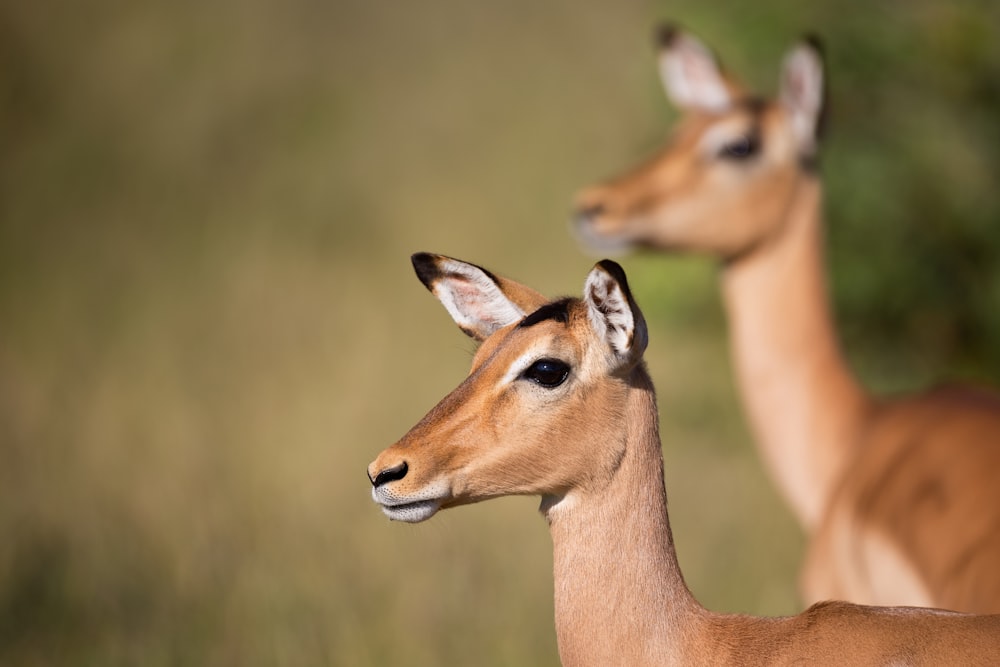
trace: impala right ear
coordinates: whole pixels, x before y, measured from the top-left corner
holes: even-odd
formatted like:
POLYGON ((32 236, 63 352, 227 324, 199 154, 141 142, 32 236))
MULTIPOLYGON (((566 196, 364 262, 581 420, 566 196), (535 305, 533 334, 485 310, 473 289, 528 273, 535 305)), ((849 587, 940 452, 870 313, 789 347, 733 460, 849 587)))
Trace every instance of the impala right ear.
POLYGON ((694 109, 713 112, 724 111, 732 105, 736 86, 727 80, 711 50, 696 38, 673 25, 669 24, 660 27, 657 34, 659 53, 658 59, 661 79, 669 99, 680 109, 694 109))
POLYGON ((478 266, 445 256, 426 253, 416 253, 410 258, 419 279, 439 300, 462 330, 471 337, 482 342, 498 329, 518 321, 548 301, 545 297, 531 289, 514 281, 497 276, 478 266))
POLYGON ((808 155, 815 149, 818 137, 821 131, 825 108, 825 90, 824 61, 822 45, 815 35, 806 35, 786 56, 783 62, 780 98, 791 118, 793 131, 801 149, 808 155))
POLYGON ((590 322, 596 334, 606 342, 612 355, 614 365, 620 367, 632 365, 640 359, 648 343, 648 333, 643 315, 632 297, 624 271, 615 261, 605 259, 598 263, 587 276, 584 288, 584 301, 587 305, 590 322))

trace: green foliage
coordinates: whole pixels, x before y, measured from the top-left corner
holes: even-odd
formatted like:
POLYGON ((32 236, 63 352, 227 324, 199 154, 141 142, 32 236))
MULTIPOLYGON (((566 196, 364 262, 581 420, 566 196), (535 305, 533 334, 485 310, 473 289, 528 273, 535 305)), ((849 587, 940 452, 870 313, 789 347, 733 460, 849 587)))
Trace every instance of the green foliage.
POLYGON ((863 375, 876 385, 888 388, 916 387, 933 380, 963 377, 994 382, 1000 375, 1000 312, 995 307, 1000 274, 1000 200, 996 187, 1000 166, 1000 52, 997 46, 1000 7, 990 2, 940 2, 924 0, 902 4, 891 2, 853 3, 684 3, 663 8, 684 21, 720 52, 721 59, 763 91, 774 92, 780 55, 799 32, 816 31, 826 44, 829 85, 829 119, 823 160, 832 288, 846 345, 863 375))

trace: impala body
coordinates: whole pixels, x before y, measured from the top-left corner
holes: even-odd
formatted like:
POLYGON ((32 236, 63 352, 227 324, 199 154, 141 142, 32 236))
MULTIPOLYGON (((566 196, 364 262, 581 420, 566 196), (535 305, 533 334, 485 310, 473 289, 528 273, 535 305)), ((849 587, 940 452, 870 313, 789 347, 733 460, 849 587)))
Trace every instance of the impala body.
POLYGON ((556 630, 563 665, 835 665, 1000 664, 1000 616, 977 616, 914 608, 874 608, 839 602, 820 603, 795 617, 771 618, 721 614, 705 610, 691 595, 679 570, 669 523, 654 389, 642 358, 647 342, 646 326, 619 265, 603 260, 587 275, 583 298, 549 301, 536 292, 468 263, 437 255, 414 255, 416 272, 465 332, 480 341, 469 375, 399 441, 379 454, 367 469, 374 500, 391 519, 419 523, 445 508, 507 495, 538 495, 553 539, 556 630))
POLYGON ((810 539, 800 585, 806 602, 837 598, 861 603, 936 606, 973 612, 1000 612, 1000 396, 980 389, 951 387, 890 401, 873 397, 862 388, 845 362, 829 309, 823 257, 822 186, 817 170, 818 137, 824 106, 823 58, 815 42, 807 40, 792 49, 784 61, 780 94, 770 101, 751 94, 720 68, 711 52, 698 39, 672 28, 661 33, 659 66, 668 97, 684 112, 668 146, 646 162, 616 178, 584 190, 578 197, 577 233, 589 246, 697 253, 720 259, 722 293, 730 324, 731 349, 739 390, 762 460, 810 539))

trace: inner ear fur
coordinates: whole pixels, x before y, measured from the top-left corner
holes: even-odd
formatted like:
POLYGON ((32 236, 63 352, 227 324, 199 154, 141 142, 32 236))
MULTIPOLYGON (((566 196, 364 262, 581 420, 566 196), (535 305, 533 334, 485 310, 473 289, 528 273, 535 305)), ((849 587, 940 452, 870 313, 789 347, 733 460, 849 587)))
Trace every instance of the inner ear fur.
POLYGON ((638 360, 646 348, 648 336, 645 320, 632 295, 622 266, 611 260, 602 260, 589 273, 584 286, 584 301, 587 305, 589 318, 596 334, 606 342, 616 358, 622 362, 632 363, 638 360))
POLYGON ((728 75, 715 56, 712 50, 697 38, 674 24, 664 24, 658 28, 656 37, 659 54, 658 59, 661 81, 668 98, 680 109, 720 112, 730 108, 734 102, 745 96, 742 87, 728 75))
POLYGON ((446 256, 429 253, 416 253, 411 258, 414 269, 419 279, 439 300, 463 332, 479 341, 483 341, 497 330, 519 320, 547 301, 541 294, 515 281, 497 276, 482 267, 446 256))
POLYGON ((780 99, 790 115, 798 142, 808 152, 813 151, 824 129, 827 103, 827 81, 823 48, 819 38, 809 33, 786 54, 782 65, 780 99))

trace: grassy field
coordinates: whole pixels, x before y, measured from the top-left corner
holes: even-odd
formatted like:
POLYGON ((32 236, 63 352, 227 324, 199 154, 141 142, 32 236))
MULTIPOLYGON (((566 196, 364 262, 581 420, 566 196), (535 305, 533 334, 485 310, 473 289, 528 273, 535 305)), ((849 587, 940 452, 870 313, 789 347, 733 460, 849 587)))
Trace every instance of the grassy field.
MULTIPOLYGON (((779 57, 797 33, 840 17, 836 34, 867 34, 837 3, 766 3, 762 6, 580 2, 420 3, 308 2, 3 3, 0 18, 0 536, 0 663, 14 665, 555 665, 550 543, 534 499, 510 499, 454 510, 419 526, 390 525, 371 501, 364 467, 464 377, 473 347, 411 273, 409 253, 426 249, 474 261, 554 295, 578 293, 591 263, 566 234, 570 197, 577 188, 632 162, 663 139, 671 116, 657 83, 649 37, 656 20, 671 15, 696 28, 756 84, 772 89, 779 57)), ((758 466, 733 391, 713 267, 700 260, 633 257, 623 261, 652 328, 648 361, 659 390, 671 515, 683 570, 698 598, 714 609, 779 614, 798 610, 794 581, 803 538, 758 466)), ((860 369, 879 386, 903 386, 928 377, 930 364, 870 347, 856 353, 860 369)), ((872 147, 861 134, 832 145, 830 167, 866 179, 872 147)), ((921 2, 907 20, 881 27, 892 44, 932 25, 947 3, 921 2)), ((845 179, 830 183, 841 216, 858 218, 877 196, 845 179)), ((943 349, 940 359, 976 367, 946 326, 921 349, 943 349)), ((868 273, 836 279, 846 294, 862 293, 885 260, 871 255, 868 273)), ((891 64, 888 53, 844 50, 834 66, 868 58, 891 64)), ((834 90, 852 101, 871 79, 843 78, 834 90)), ((881 3, 871 19, 884 21, 893 3, 881 3)), ((989 161, 974 151, 954 159, 989 161)))

